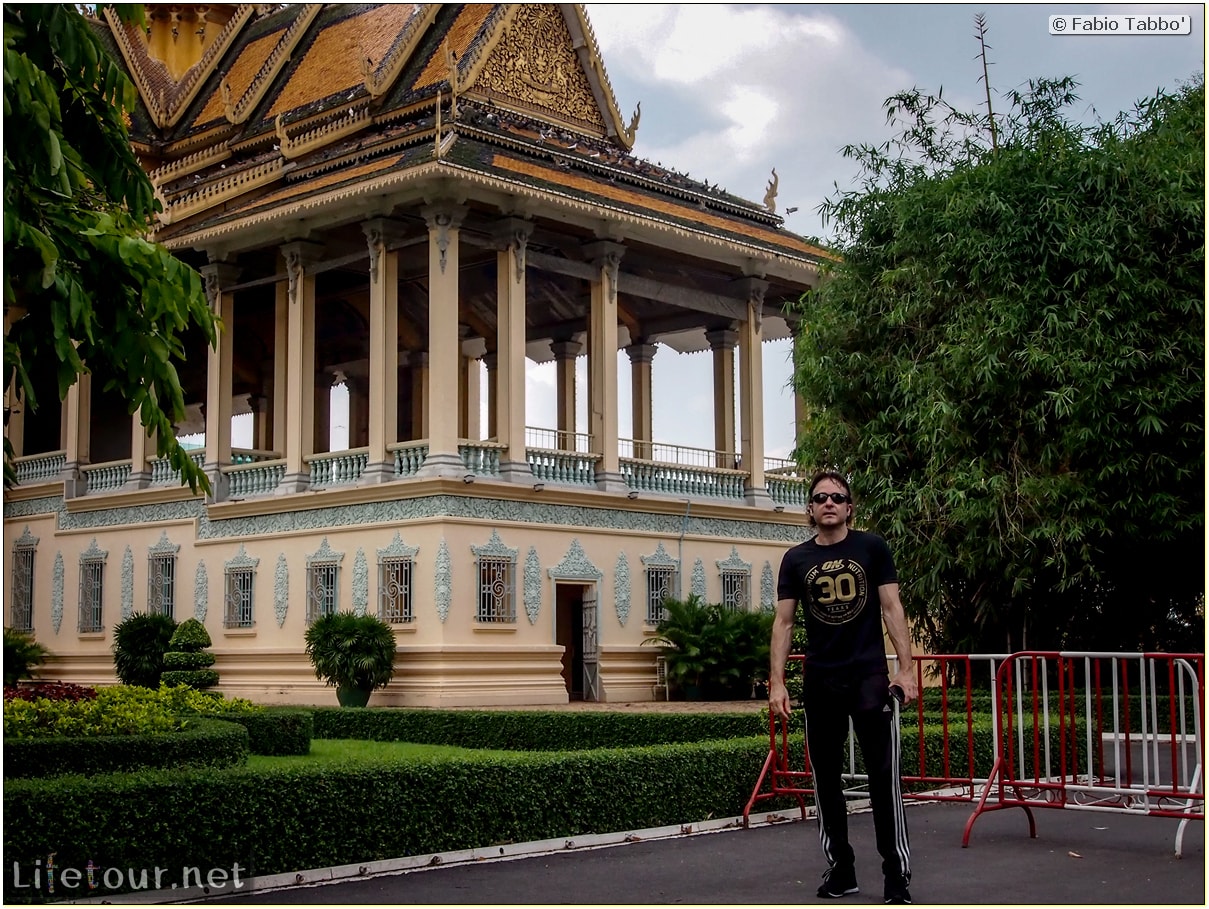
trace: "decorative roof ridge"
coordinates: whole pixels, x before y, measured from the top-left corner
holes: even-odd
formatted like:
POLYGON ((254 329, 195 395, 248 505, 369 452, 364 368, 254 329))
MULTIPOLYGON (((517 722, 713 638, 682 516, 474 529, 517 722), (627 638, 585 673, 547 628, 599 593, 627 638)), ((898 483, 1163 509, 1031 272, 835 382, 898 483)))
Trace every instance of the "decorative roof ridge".
MULTIPOLYGON (((526 151, 535 156, 591 172, 600 173, 645 189, 656 190, 662 194, 700 203, 712 208, 747 217, 756 222, 779 229, 783 224, 783 219, 748 200, 742 200, 743 204, 696 190, 690 187, 674 185, 657 176, 648 175, 629 169, 596 161, 585 155, 571 153, 571 148, 560 148, 554 144, 533 141, 522 135, 511 136, 482 127, 461 117, 451 128, 462 128, 488 141, 511 147, 519 151, 526 151)), ((621 159, 659 168, 662 174, 683 179, 690 179, 628 154, 621 159)), ((697 183, 704 188, 708 190, 708 184, 697 183)), ((475 109, 484 105, 474 104, 475 109)))
POLYGON ((190 154, 149 171, 149 176, 153 183, 160 186, 179 178, 230 158, 232 153, 228 145, 223 144, 206 148, 198 152, 190 154))
POLYGON ((421 13, 408 22, 401 35, 376 67, 370 62, 368 56, 362 52, 362 73, 364 77, 364 86, 371 99, 376 102, 392 87, 412 57, 416 46, 440 11, 442 4, 412 4, 421 8, 421 13))
POLYGON ((392 154, 407 146, 420 146, 433 141, 435 131, 431 128, 419 128, 406 134, 392 136, 374 144, 334 150, 331 157, 310 162, 296 162, 294 167, 284 175, 287 183, 305 180, 333 170, 353 164, 359 164, 392 154))
POLYGON ((193 99, 204 81, 202 77, 212 71, 218 58, 228 45, 232 37, 256 11, 255 4, 240 4, 198 62, 188 69, 182 78, 169 93, 163 88, 156 94, 146 71, 147 67, 158 67, 166 75, 168 71, 164 63, 153 58, 141 43, 133 40, 130 34, 138 27, 133 23, 123 23, 109 6, 102 7, 102 11, 133 76, 150 114, 157 127, 162 129, 170 127, 193 99))
POLYGON ((319 13, 323 4, 305 4, 295 19, 285 30, 277 44, 261 66, 238 101, 230 99, 230 87, 225 77, 221 83, 224 105, 224 117, 235 126, 244 123, 253 109, 262 99, 274 80, 290 57, 306 29, 319 13))
POLYGON ((633 148, 641 115, 641 106, 639 102, 628 126, 623 126, 622 114, 616 100, 616 96, 599 50, 599 45, 584 4, 569 4, 576 16, 583 31, 590 65, 600 80, 609 114, 613 119, 618 138, 624 146, 627 152, 633 148))
MULTIPOLYGON (((350 106, 348 115, 342 112, 316 127, 301 133, 296 137, 291 137, 283 124, 284 114, 278 114, 274 123, 275 132, 279 140, 280 153, 287 159, 295 159, 358 132, 373 123, 373 117, 369 110, 368 104, 363 99, 359 110, 350 106)), ((337 113, 334 109, 328 113, 337 113)))
POLYGON ((230 175, 197 190, 185 193, 170 203, 159 186, 155 188, 156 198, 160 200, 163 210, 157 217, 163 226, 167 226, 244 194, 249 191, 277 180, 283 174, 286 163, 284 158, 278 157, 258 165, 241 169, 230 175))

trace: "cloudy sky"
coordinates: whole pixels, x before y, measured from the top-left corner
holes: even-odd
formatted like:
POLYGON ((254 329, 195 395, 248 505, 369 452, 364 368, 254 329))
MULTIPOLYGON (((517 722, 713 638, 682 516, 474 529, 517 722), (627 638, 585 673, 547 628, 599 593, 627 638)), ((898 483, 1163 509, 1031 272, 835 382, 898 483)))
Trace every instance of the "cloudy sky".
MULTIPOLYGON (((992 98, 996 101, 1031 78, 1073 76, 1080 84, 1080 101, 1071 114, 1083 120, 1109 119, 1159 88, 1173 90, 1204 68, 1204 7, 1187 5, 988 4, 953 4, 588 4, 588 12, 619 107, 627 119, 640 101, 643 109, 634 154, 719 185, 742 197, 761 201, 774 166, 779 176, 778 210, 798 209, 786 217, 786 228, 806 236, 828 237, 815 209, 824 198, 852 185, 856 169, 839 154, 843 145, 889 139, 881 102, 894 93, 914 87, 933 92, 939 89, 960 109, 974 109, 983 98, 973 17, 982 12, 987 19, 992 98), (1191 16, 1190 36, 1050 35, 1049 16, 1056 14, 1128 14, 1173 13, 1191 16)), ((655 441, 713 448, 710 354, 680 355, 662 348, 653 362, 655 441)), ((769 342, 764 347, 766 454, 784 458, 793 447, 788 342, 769 342)), ((531 368, 529 425, 553 426, 553 370, 531 368)), ((628 365, 619 364, 622 437, 630 434, 628 365)))

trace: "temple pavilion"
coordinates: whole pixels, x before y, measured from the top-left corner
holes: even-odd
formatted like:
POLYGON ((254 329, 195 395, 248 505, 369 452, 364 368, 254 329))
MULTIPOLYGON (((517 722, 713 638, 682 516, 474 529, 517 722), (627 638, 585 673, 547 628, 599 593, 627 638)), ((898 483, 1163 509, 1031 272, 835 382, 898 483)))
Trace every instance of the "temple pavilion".
POLYGON ((272 703, 335 703, 308 664, 302 638, 315 617, 341 609, 379 614, 397 633, 396 677, 374 703, 423 706, 555 704, 570 700, 629 701, 662 697, 652 638, 664 596, 696 596, 737 609, 772 609, 780 554, 804 536, 803 481, 788 463, 765 457, 762 342, 793 334, 782 309, 814 286, 827 252, 783 228, 773 185, 759 204, 631 154, 642 110, 620 110, 583 5, 523 4, 270 4, 148 5, 146 27, 124 25, 105 8, 93 25, 138 88, 139 106, 129 113, 131 139, 164 207, 153 237, 198 270, 223 328, 216 349, 190 335, 180 375, 189 408, 178 435, 193 442, 214 491, 193 495, 97 375, 85 377, 60 404, 49 389, 35 414, 8 400, 19 485, 4 494, 6 624, 29 631, 54 654, 46 671, 69 682, 113 683, 112 628, 134 611, 201 619, 212 636, 223 692, 272 703), (651 424, 652 360, 656 355, 712 357, 713 390, 713 450, 683 446, 651 424), (534 364, 552 364, 557 382, 553 425, 532 425, 525 377, 534 364), (627 369, 632 438, 619 437, 619 371, 627 369), (348 439, 332 442, 338 420, 348 439))

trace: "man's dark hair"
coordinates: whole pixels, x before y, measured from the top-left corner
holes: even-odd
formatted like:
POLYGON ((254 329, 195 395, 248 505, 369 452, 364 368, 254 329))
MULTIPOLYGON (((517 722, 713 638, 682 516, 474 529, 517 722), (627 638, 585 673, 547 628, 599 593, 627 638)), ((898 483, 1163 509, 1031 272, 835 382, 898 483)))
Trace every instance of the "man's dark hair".
POLYGON ((807 495, 807 526, 816 526, 808 505, 818 484, 824 480, 831 480, 840 485, 848 496, 853 507, 846 522, 847 526, 852 526, 854 519, 854 502, 849 482, 842 474, 831 470, 824 470, 815 474, 810 482, 807 495))

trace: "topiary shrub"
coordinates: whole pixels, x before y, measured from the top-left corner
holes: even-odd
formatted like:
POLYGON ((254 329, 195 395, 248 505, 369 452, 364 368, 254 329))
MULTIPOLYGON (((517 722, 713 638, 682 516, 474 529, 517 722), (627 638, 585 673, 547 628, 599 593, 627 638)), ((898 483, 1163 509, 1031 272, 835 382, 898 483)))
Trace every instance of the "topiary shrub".
POLYGON ((177 626, 175 620, 170 616, 160 614, 134 613, 115 626, 113 648, 115 673, 123 684, 155 689, 159 686, 160 674, 164 670, 163 659, 177 626))
POLYGON ((195 618, 190 618, 178 626, 170 639, 168 651, 164 655, 164 670, 159 679, 169 686, 184 685, 200 690, 214 687, 219 682, 219 673, 206 667, 214 664, 213 654, 205 653, 204 649, 211 646, 212 641, 203 624, 195 618))
POLYGON ((189 670, 206 669, 214 664, 215 658, 213 654, 203 651, 194 652, 180 651, 168 651, 164 656, 164 670, 189 670))
POLYGON ((45 659, 48 654, 47 649, 35 641, 31 633, 4 628, 3 680, 5 686, 13 685, 24 679, 32 678, 35 670, 45 659))
POLYGON ((200 691, 217 686, 220 677, 217 671, 209 669, 200 669, 196 670, 165 670, 161 675, 162 684, 172 686, 184 685, 200 691))

